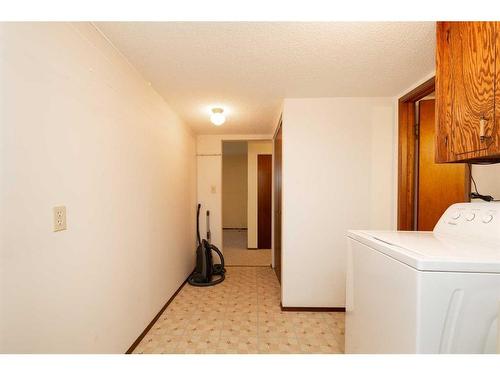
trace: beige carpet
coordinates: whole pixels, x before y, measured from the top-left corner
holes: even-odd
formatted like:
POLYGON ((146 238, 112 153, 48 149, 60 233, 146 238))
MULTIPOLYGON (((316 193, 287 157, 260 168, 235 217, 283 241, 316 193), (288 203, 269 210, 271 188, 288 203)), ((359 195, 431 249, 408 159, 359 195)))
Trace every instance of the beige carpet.
POLYGON ((223 230, 223 252, 226 265, 231 266, 267 266, 271 265, 271 249, 247 249, 247 230, 225 230, 223 230))

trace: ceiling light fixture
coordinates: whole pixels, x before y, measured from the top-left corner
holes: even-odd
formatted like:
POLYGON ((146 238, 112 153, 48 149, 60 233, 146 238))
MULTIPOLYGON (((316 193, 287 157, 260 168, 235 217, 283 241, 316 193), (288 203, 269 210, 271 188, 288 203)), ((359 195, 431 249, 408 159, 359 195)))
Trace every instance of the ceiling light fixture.
POLYGON ((226 118, 224 114, 223 115, 224 110, 221 108, 212 108, 212 113, 210 117, 210 121, 216 126, 220 126, 221 125, 225 122, 226 118))

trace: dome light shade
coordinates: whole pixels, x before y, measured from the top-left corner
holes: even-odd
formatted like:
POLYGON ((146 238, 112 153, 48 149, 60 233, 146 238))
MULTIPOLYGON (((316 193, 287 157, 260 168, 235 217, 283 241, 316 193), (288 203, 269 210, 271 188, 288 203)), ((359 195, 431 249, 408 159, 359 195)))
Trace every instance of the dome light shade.
POLYGON ((221 108, 212 108, 212 115, 210 116, 210 120, 215 126, 219 126, 221 125, 225 122, 226 118, 224 114, 223 113, 223 109, 221 108))

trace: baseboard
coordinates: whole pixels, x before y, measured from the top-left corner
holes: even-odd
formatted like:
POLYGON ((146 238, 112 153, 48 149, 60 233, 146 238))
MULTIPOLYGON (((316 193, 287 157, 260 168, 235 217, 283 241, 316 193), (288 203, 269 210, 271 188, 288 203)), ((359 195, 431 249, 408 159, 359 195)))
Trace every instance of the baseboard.
POLYGON ((225 267, 256 267, 272 268, 271 265, 241 265, 237 264, 231 265, 226 264, 225 267))
POLYGON ((233 227, 225 228, 224 226, 223 230, 243 230, 247 231, 249 229, 245 227, 239 228, 233 227))
POLYGON ((247 250, 258 250, 258 248, 256 247, 247 247, 247 250))
POLYGON ((170 298, 144 330, 138 337, 126 352, 125 354, 131 354, 157 321, 168 306, 170 304, 180 291, 187 282, 189 277, 192 273, 190 273, 186 279, 170 298))
POLYGON ((282 311, 297 312, 345 312, 345 307, 284 307, 280 302, 280 306, 282 311))

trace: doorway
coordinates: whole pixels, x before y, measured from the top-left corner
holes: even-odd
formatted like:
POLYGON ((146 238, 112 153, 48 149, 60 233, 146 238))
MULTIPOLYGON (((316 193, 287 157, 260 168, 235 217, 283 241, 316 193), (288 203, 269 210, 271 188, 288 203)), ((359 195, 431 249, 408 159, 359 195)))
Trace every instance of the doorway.
POLYGON ((272 183, 272 141, 268 140, 258 141, 248 141, 223 141, 222 148, 222 212, 223 234, 222 243, 226 264, 230 266, 270 266, 272 257, 271 253, 272 183))
POLYGON ((239 249, 243 249, 247 247, 248 230, 247 219, 247 200, 248 195, 247 170, 247 141, 236 141, 234 142, 223 142, 222 185, 222 210, 223 232, 223 250, 239 249))
POLYGON ((453 203, 469 201, 470 191, 470 176, 468 171, 467 164, 438 164, 434 162, 435 148, 435 105, 434 92, 435 82, 433 78, 399 99, 398 186, 398 230, 408 230, 431 231, 445 210, 453 203))

